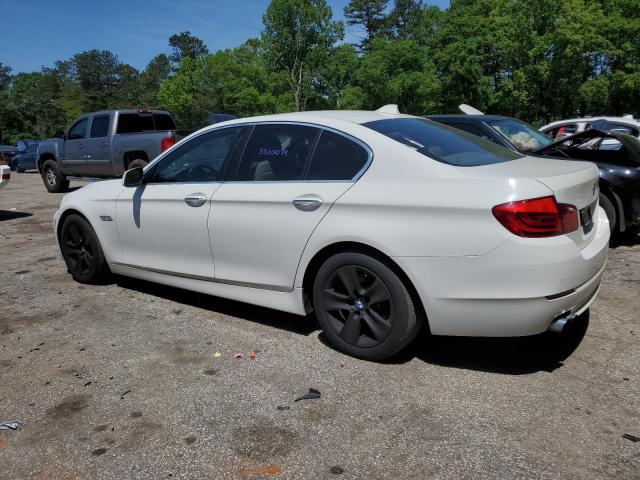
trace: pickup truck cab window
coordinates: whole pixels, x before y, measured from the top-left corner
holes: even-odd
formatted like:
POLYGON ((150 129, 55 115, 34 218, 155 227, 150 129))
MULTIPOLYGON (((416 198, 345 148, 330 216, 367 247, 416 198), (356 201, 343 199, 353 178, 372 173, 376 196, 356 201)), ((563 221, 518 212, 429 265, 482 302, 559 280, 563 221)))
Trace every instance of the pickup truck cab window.
POLYGON ((239 155, 247 134, 250 129, 246 127, 230 127, 203 133, 179 146, 161 159, 154 166, 148 183, 203 182, 221 181, 223 177, 223 169, 227 160, 239 155))
POLYGON ((110 118, 107 114, 93 117, 90 132, 90 138, 102 138, 108 136, 110 122, 110 118))
POLYGON ((72 125, 67 136, 67 140, 78 140, 86 138, 87 129, 88 123, 88 118, 84 117, 86 118, 79 119, 76 123, 72 125))

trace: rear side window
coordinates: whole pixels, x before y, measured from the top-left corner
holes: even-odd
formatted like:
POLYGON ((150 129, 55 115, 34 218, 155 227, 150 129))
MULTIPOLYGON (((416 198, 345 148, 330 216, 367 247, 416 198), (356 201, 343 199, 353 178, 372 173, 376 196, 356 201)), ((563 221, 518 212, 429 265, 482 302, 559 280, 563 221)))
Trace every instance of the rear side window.
POLYGON ((155 131, 153 115, 149 114, 126 113, 118 115, 118 122, 117 133, 121 134, 138 133, 148 131, 155 131))
POLYGON ((304 126, 285 124, 275 124, 271 125, 256 125, 248 142, 241 160, 236 178, 240 181, 291 181, 302 180, 310 152, 319 129, 304 126))
POLYGON ((164 130, 175 130, 176 126, 171 116, 167 114, 153 114, 153 117, 155 125, 155 130, 161 131, 164 130))
POLYGON ((422 118, 402 118, 398 119, 381 120, 365 123, 363 125, 401 143, 426 156, 447 164, 458 166, 477 166, 504 162, 514 160, 522 157, 522 155, 466 132, 422 118))
POLYGON ((348 139, 342 136, 329 131, 323 131, 316 147, 307 178, 309 180, 350 180, 366 165, 368 158, 368 153, 363 147, 348 139))
POLYGON ((108 134, 110 120, 109 116, 98 116, 93 118, 91 126, 90 134, 90 138, 99 138, 106 137, 108 134))

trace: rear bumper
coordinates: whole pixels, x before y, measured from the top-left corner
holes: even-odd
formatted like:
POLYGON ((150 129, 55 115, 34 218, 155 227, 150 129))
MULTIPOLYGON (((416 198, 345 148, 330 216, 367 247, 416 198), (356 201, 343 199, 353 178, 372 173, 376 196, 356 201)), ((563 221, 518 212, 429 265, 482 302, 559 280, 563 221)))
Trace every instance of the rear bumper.
POLYGON ((581 251, 569 237, 562 236, 545 239, 526 239, 514 237, 485 255, 469 257, 395 257, 394 259, 410 277, 424 304, 432 334, 471 336, 521 336, 537 334, 547 330, 553 319, 565 313, 581 314, 595 300, 608 253, 609 227, 604 211, 599 208, 594 238, 581 251), (562 292, 569 292, 551 300, 545 297, 558 295, 562 292))

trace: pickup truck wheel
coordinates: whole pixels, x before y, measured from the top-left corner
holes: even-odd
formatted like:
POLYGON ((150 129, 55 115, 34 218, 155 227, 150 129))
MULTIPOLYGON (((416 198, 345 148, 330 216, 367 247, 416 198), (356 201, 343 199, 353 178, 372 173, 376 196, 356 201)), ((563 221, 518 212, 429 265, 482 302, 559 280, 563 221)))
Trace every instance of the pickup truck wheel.
POLYGON ((58 193, 67 191, 69 186, 69 182, 61 173, 55 161, 51 160, 46 160, 42 167, 42 177, 45 186, 50 193, 58 193))
POLYGON ((98 283, 108 275, 109 271, 99 240, 94 230, 86 219, 76 214, 71 214, 64 221, 60 233, 59 242, 62 254, 69 272, 75 280, 81 283, 98 283))
POLYGON ((136 167, 144 168, 148 163, 147 161, 140 159, 134 159, 129 163, 128 168, 129 169, 138 168, 136 167))

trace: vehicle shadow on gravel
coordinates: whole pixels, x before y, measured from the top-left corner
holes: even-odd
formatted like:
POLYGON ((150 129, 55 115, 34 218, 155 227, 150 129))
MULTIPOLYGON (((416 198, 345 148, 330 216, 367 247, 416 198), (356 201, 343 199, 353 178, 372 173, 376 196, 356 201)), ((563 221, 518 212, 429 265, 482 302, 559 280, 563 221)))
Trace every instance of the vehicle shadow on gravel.
POLYGON ((589 323, 589 312, 587 311, 566 328, 562 334, 547 332, 535 336, 512 338, 488 338, 448 337, 421 335, 407 350, 390 361, 400 363, 416 358, 430 364, 510 375, 519 375, 535 373, 540 371, 551 372, 562 366, 564 361, 578 348, 586 333, 589 323))
POLYGON ((285 330, 297 334, 307 336, 318 330, 317 324, 310 319, 287 313, 222 298, 181 289, 131 278, 118 276, 114 278, 116 284, 124 288, 159 297, 186 305, 211 311, 239 318, 256 323, 285 330))
POLYGON ((0 221, 12 220, 22 218, 29 217, 33 215, 32 213, 15 211, 0 210, 0 221))
POLYGON ((614 249, 621 246, 631 247, 640 244, 640 229, 636 227, 622 233, 619 233, 612 238, 610 242, 610 247, 614 249))

